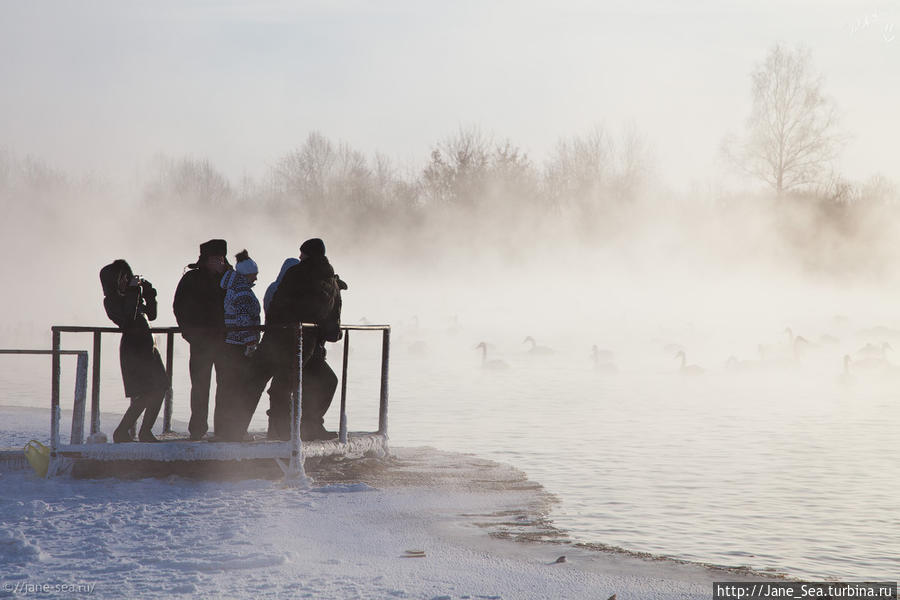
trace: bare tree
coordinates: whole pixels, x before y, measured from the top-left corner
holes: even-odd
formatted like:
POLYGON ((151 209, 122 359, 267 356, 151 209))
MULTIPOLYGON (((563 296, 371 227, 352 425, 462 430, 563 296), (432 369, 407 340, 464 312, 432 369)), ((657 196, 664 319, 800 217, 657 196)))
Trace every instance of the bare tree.
POLYGON ((569 139, 560 139, 553 154, 546 165, 544 177, 549 197, 555 206, 591 204, 598 200, 613 171, 613 140, 603 128, 597 126, 585 136, 575 136, 569 139))
POLYGON ((322 202, 325 194, 328 180, 337 159, 337 154, 331 142, 319 132, 313 131, 308 136, 306 141, 302 147, 291 152, 282 158, 275 167, 274 172, 276 184, 280 190, 290 195, 299 197, 302 202, 309 204, 322 202))
POLYGON ((424 169, 422 177, 425 194, 428 199, 437 204, 458 205, 473 205, 482 195, 490 165, 490 148, 493 142, 477 128, 472 127, 467 129, 461 128, 456 135, 450 137, 437 145, 432 151, 429 164, 424 169))
POLYGON ((823 92, 823 78, 814 73, 810 52, 802 47, 791 51, 776 43, 752 74, 753 109, 746 125, 746 137, 743 141, 732 138, 726 139, 724 149, 727 156, 742 169, 772 187, 778 194, 815 184, 829 169, 831 161, 836 157, 844 138, 838 131, 838 117, 835 105, 823 92))

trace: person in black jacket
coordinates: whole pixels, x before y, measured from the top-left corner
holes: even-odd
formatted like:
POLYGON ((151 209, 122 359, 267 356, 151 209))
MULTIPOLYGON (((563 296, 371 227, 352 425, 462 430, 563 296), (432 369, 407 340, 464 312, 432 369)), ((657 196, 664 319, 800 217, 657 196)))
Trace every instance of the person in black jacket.
POLYGON ((130 405, 113 435, 113 441, 117 443, 134 441, 131 432, 142 412, 144 416, 138 435, 140 442, 158 442, 152 431, 169 384, 167 373, 151 335, 148 320, 153 321, 157 315, 157 293, 150 282, 136 277, 125 260, 119 259, 101 269, 100 278, 104 294, 104 305, 107 315, 123 331, 120 346, 120 361, 126 397, 130 398, 130 405))
MULTIPOLYGON (((261 353, 269 371, 265 374, 273 377, 270 393, 269 429, 271 438, 290 439, 290 411, 292 376, 297 361, 293 330, 281 327, 299 323, 314 323, 318 327, 304 329, 303 342, 303 401, 301 409, 301 440, 332 439, 338 434, 325 430, 323 423, 337 385, 337 377, 325 361, 325 341, 335 342, 341 339, 340 316, 342 303, 340 291, 348 287, 335 273, 325 254, 325 246, 320 238, 312 238, 300 246, 300 263, 287 270, 272 299, 266 318, 267 330, 261 344, 261 353)), ((262 380, 259 395, 266 384, 262 380)))
POLYGON ((225 291, 218 284, 228 265, 226 259, 227 245, 225 240, 213 239, 200 245, 200 256, 197 262, 188 265, 188 271, 182 276, 175 293, 173 308, 177 323, 182 330, 182 335, 190 344, 189 370, 191 379, 191 417, 189 423, 189 432, 192 440, 201 440, 208 430, 209 396, 212 368, 216 365, 217 395, 220 381, 220 368, 218 361, 223 351, 225 341, 224 318, 224 303, 225 291))

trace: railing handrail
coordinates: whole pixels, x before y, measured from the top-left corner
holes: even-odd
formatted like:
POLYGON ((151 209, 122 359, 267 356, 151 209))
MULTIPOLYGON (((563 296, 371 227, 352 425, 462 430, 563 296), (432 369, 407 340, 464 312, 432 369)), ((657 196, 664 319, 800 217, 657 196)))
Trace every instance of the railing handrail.
POLYGON ((88 355, 88 350, 57 350, 23 349, 0 349, 0 354, 36 355, 51 355, 55 353, 66 355, 88 355))
MULTIPOLYGON (((119 327, 55 325, 51 328, 53 349, 49 351, 33 351, 33 353, 47 353, 52 355, 51 389, 51 451, 54 456, 59 445, 59 427, 60 407, 59 403, 60 355, 69 354, 79 354, 79 362, 86 351, 69 351, 60 349, 62 333, 93 333, 93 367, 91 421, 91 434, 99 432, 100 410, 99 402, 101 333, 124 333, 119 327)), ((349 331, 382 331, 381 381, 379 399, 379 420, 378 433, 387 437, 388 368, 391 326, 386 324, 349 324, 340 326, 341 331, 347 332, 343 355, 340 428, 340 442, 346 442, 346 378, 348 357, 349 331)), ((169 388, 166 393, 164 416, 164 431, 171 431, 173 352, 174 335, 181 332, 183 328, 177 327, 150 327, 150 333, 163 333, 167 334, 166 355, 166 369, 169 380, 169 388)), ((302 339, 298 334, 305 328, 318 328, 314 323, 298 323, 290 325, 266 325, 226 326, 215 329, 219 331, 270 331, 278 329, 286 329, 294 332, 302 356, 302 339)), ((302 369, 298 373, 296 398, 292 402, 297 408, 292 419, 292 445, 299 444, 299 433, 295 430, 299 415, 299 401, 302 394, 301 383, 302 369)), ((4 352, 0 353, 28 353, 28 351, 4 352)))
MULTIPOLYGON (((119 333, 124 332, 122 328, 106 326, 80 326, 59 325, 51 327, 51 331, 63 333, 119 333)), ((294 329, 294 325, 247 325, 243 326, 225 326, 214 329, 218 331, 266 331, 276 329, 294 329)), ((341 330, 390 330, 391 326, 386 324, 356 324, 352 325, 340 325, 341 330)), ((150 333, 181 333, 183 328, 176 326, 168 326, 164 327, 150 327, 150 333)), ((313 323, 300 323, 305 328, 314 328, 319 327, 313 323)))

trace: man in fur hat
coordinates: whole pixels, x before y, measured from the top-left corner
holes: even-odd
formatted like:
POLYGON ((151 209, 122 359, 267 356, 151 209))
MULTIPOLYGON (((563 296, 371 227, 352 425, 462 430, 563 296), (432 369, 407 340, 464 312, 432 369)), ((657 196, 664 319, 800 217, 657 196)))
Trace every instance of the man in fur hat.
POLYGON ((191 416, 189 424, 189 432, 192 440, 201 440, 208 430, 209 396, 212 368, 216 365, 217 391, 220 378, 218 361, 222 353, 225 340, 224 321, 224 301, 225 291, 218 284, 228 265, 226 260, 227 250, 226 240, 212 239, 200 245, 200 257, 196 263, 189 264, 176 289, 173 306, 175 317, 184 337, 190 344, 189 368, 191 379, 191 416))

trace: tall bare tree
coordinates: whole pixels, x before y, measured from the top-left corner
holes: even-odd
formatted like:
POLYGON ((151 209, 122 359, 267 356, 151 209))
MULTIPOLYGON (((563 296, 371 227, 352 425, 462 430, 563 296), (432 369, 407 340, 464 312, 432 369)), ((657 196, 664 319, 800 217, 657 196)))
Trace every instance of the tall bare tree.
POLYGON ((838 115, 834 102, 823 93, 823 78, 814 72, 810 51, 801 47, 791 50, 777 43, 752 73, 753 108, 746 125, 746 137, 742 140, 726 139, 723 150, 742 169, 772 187, 778 194, 817 183, 835 158, 845 138, 838 130, 838 115))

